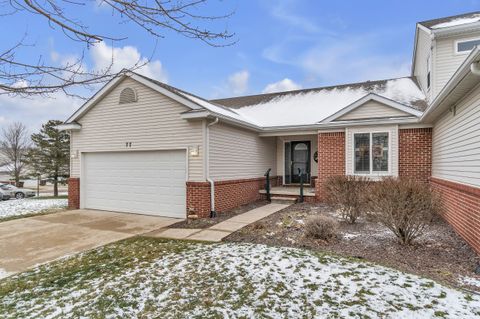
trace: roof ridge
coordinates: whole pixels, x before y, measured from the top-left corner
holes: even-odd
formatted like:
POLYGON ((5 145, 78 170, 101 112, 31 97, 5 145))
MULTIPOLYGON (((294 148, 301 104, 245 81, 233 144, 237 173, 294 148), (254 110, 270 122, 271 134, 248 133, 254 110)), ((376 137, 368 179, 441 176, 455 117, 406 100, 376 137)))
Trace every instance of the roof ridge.
MULTIPOLYGON (((220 98, 216 99, 208 100, 209 102, 222 101, 234 99, 256 97, 266 97, 278 95, 300 93, 312 91, 322 90, 338 88, 342 88, 352 86, 361 86, 367 84, 373 85, 395 80, 409 78, 407 79, 416 80, 411 76, 405 76, 401 77, 391 78, 386 79, 369 81, 371 80, 359 82, 355 82, 336 85, 325 86, 321 87, 315 87, 303 89, 292 90, 276 92, 268 93, 264 93, 248 95, 220 98)), ((415 84, 418 85, 419 84, 415 81, 415 84)))

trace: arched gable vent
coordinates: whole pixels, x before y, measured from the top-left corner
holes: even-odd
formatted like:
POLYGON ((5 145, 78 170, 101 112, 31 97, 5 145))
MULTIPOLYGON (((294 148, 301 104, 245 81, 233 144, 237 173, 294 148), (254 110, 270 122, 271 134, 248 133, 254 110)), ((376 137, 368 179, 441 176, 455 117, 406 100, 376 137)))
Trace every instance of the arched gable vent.
POLYGON ((119 104, 132 103, 137 101, 137 96, 135 90, 131 88, 127 87, 121 91, 119 100, 119 104))

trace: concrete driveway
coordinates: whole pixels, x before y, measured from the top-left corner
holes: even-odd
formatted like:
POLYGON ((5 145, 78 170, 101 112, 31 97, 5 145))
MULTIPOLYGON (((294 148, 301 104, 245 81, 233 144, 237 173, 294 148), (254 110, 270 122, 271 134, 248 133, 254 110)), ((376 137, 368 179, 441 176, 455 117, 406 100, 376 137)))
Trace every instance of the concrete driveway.
POLYGON ((180 221, 180 219, 101 211, 87 210, 75 210, 53 214, 20 219, 0 223, 0 278, 5 275, 24 271, 36 265, 48 262, 58 258, 74 254, 126 238, 160 229, 180 221))

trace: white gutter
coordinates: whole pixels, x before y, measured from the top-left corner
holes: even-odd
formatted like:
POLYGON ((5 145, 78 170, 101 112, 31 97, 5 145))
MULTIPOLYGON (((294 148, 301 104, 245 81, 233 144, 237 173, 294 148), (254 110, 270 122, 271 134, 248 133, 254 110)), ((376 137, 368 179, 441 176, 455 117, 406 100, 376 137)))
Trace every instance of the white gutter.
POLYGON ((214 217, 216 216, 215 207, 215 187, 214 182, 210 177, 210 165, 209 158, 210 146, 209 148, 210 135, 209 128, 219 122, 219 118, 217 116, 214 121, 206 125, 206 148, 205 152, 206 170, 206 180, 210 183, 211 201, 211 216, 209 217, 214 217))

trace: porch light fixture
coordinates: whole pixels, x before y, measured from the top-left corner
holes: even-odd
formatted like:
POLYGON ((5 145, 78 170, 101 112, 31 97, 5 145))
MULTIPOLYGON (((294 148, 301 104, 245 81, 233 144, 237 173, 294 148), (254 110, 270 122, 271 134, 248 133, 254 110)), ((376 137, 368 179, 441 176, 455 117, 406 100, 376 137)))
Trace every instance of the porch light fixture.
POLYGON ((77 149, 76 151, 74 151, 72 152, 70 157, 73 159, 77 159, 78 157, 78 153, 79 153, 77 149))
POLYGON ((199 147, 198 145, 196 146, 191 146, 189 149, 189 155, 193 157, 195 157, 199 156, 199 147))

